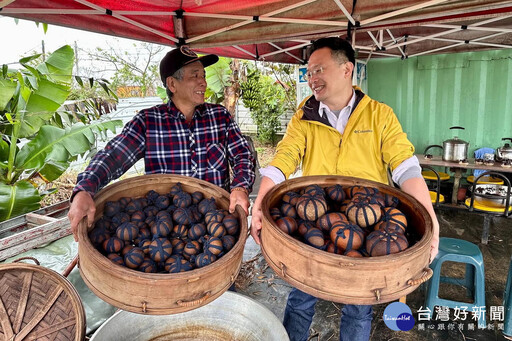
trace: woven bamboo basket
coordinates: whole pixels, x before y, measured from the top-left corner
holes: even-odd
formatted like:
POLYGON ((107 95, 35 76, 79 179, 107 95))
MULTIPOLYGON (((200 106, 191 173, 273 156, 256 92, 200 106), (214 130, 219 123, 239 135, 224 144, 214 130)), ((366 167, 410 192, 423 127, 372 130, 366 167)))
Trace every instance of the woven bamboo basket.
POLYGON ((0 340, 72 341, 80 341, 85 339, 85 313, 79 296, 74 287, 62 276, 54 271, 38 265, 16 263, 0 264, 0 340))
POLYGON ((288 180, 278 185, 268 192, 262 203, 263 220, 261 234, 261 247, 263 255, 270 266, 277 274, 290 284, 299 289, 316 297, 335 302, 350 304, 375 304, 393 301, 410 293, 431 277, 432 273, 429 267, 430 245, 432 238, 432 221, 426 209, 414 198, 399 190, 380 183, 351 177, 333 176, 309 176, 288 180), (399 253, 380 257, 353 258, 322 251, 300 242, 282 231, 276 226, 269 213, 270 208, 275 207, 284 193, 297 190, 311 184, 315 184, 325 187, 337 184, 344 186, 358 185, 376 187, 380 192, 394 195, 401 200, 398 208, 408 217, 408 227, 417 241, 413 246, 399 253))
MULTIPOLYGON (((240 233, 238 241, 231 250, 215 262, 205 267, 182 273, 170 274, 139 272, 113 263, 99 252, 92 244, 89 238, 85 219, 79 224, 79 266, 82 277, 89 288, 99 297, 108 303, 121 309, 137 313, 153 315, 163 315, 183 312, 197 308, 214 300, 227 290, 234 282, 240 269, 247 232, 247 217, 242 208, 237 205, 236 212, 240 225, 240 233)), ((168 193, 171 187, 179 182, 185 191, 190 192, 201 191, 206 198, 215 197, 218 208, 229 209, 229 194, 224 190, 205 181, 177 175, 157 174, 135 177, 120 181, 106 187, 95 196, 96 211, 95 221, 102 216, 105 203, 127 197, 135 198, 145 196, 150 189, 162 193, 168 193)))

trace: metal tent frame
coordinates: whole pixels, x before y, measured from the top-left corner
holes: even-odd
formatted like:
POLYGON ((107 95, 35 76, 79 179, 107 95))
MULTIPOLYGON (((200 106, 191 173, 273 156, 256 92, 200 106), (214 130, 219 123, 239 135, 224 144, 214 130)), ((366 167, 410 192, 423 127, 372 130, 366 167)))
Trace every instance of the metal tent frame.
POLYGON ((432 0, 428 1, 382 0, 304 0, 297 2, 293 0, 140 0, 119 2, 112 0, 0 0, 0 15, 64 26, 167 45, 174 47, 186 44, 201 52, 239 58, 302 64, 307 60, 307 47, 312 40, 324 36, 350 36, 360 58, 373 57, 388 57, 405 58, 428 54, 512 48, 512 1, 468 0, 432 0))

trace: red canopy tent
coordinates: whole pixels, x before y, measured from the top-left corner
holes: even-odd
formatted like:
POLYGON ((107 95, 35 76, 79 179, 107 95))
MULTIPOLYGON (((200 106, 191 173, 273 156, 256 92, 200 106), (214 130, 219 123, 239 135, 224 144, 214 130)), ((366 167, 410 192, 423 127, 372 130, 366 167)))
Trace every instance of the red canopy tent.
POLYGON ((132 1, 98 0, 0 0, 0 15, 46 23, 172 46, 187 44, 198 51, 230 57, 292 63, 305 63, 306 49, 312 39, 329 35, 347 36, 349 32, 360 58, 383 56, 406 57, 439 52, 459 52, 512 47, 512 1, 468 0, 301 0, 140 0, 132 1))

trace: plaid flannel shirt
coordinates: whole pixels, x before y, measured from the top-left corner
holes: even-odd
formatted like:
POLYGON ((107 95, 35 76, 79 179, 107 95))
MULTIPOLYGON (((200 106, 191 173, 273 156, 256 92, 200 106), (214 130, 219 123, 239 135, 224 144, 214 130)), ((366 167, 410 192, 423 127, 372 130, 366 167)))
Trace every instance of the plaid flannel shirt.
POLYGON ((110 141, 105 148, 94 156, 86 170, 78 175, 77 184, 72 192, 87 191, 94 197, 95 193, 110 182, 123 174, 140 159, 144 157, 146 174, 169 173, 198 178, 219 186, 229 191, 230 186, 229 165, 232 169, 234 177, 230 188, 242 187, 251 192, 255 177, 255 161, 248 144, 227 109, 220 105, 206 103, 197 107, 191 121, 187 122, 184 116, 170 100, 168 103, 152 107, 141 111, 124 127, 122 132, 110 141))

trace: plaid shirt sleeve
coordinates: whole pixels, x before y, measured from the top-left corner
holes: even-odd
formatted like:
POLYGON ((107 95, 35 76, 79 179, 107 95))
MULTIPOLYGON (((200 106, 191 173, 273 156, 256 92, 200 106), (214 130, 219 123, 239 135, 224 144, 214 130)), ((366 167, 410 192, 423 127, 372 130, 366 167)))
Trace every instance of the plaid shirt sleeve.
POLYGON ((119 177, 144 156, 145 148, 145 112, 140 112, 128 123, 124 127, 122 132, 111 140, 104 149, 98 152, 92 159, 85 171, 79 174, 77 180, 77 184, 73 191, 73 196, 80 191, 87 191, 92 197, 103 187, 113 180, 119 177))
POLYGON ((227 112, 229 119, 227 133, 227 139, 228 143, 227 147, 229 156, 229 162, 234 176, 231 184, 231 188, 238 187, 242 187, 248 190, 249 194, 252 190, 252 188, 255 181, 255 159, 247 141, 243 136, 237 124, 232 120, 231 115, 227 112))

